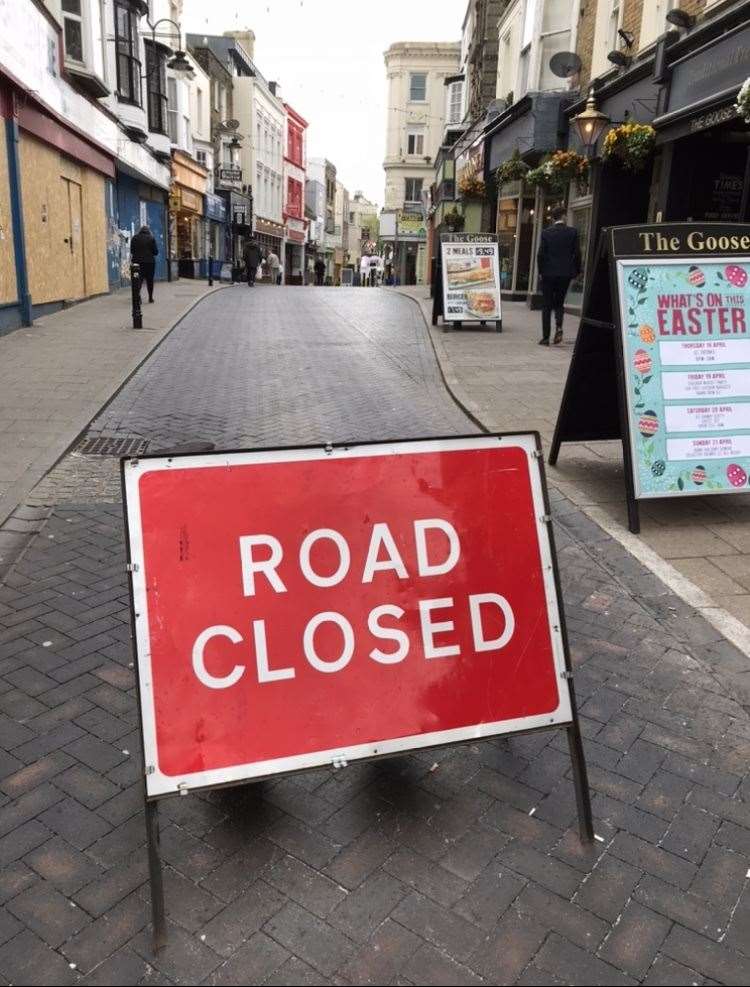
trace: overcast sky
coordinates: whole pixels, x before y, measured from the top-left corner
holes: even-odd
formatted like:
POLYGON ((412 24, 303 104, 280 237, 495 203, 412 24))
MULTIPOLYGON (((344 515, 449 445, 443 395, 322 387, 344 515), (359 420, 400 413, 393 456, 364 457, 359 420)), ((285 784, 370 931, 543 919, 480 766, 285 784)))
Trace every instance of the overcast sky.
POLYGON ((351 0, 184 0, 183 31, 220 34, 227 30, 252 29, 256 36, 255 61, 265 78, 281 82, 281 96, 308 121, 308 155, 328 157, 336 166, 338 177, 351 192, 361 189, 367 197, 383 206, 386 91, 383 51, 395 41, 459 41, 467 0, 375 0, 356 3, 351 0))

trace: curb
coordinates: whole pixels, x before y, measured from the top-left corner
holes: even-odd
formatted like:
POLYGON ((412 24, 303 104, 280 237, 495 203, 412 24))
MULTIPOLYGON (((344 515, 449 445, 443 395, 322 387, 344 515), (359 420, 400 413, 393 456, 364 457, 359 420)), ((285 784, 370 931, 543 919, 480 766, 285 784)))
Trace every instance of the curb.
POLYGON ((164 328, 161 336, 153 338, 153 343, 140 359, 136 365, 128 370, 125 376, 115 383, 110 393, 90 415, 86 412, 85 420, 78 419, 74 424, 73 431, 68 431, 55 445, 55 450, 62 449, 53 453, 51 457, 43 453, 6 492, 0 499, 0 527, 2 527, 21 505, 24 499, 47 473, 55 467, 72 449, 97 415, 109 404, 177 326, 197 305, 210 295, 231 286, 230 284, 221 284, 208 289, 205 293, 194 299, 176 318, 172 324, 164 328))
MULTIPOLYGON (((622 525, 608 516, 604 510, 596 505, 588 505, 574 502, 576 507, 623 547, 647 569, 664 583, 668 589, 687 603, 725 638, 750 659, 750 630, 747 626, 718 604, 706 593, 622 525)), ((426 316, 420 299, 394 286, 393 291, 414 302, 422 315, 443 381, 452 399, 471 420, 484 432, 490 431, 481 419, 481 410, 468 396, 454 374, 443 366, 443 361, 448 362, 447 356, 440 352, 439 341, 435 339, 433 329, 426 316)), ((583 500, 586 495, 580 488, 566 481, 567 485, 583 500)), ((550 486, 555 486, 554 479, 547 470, 547 479, 550 486)))

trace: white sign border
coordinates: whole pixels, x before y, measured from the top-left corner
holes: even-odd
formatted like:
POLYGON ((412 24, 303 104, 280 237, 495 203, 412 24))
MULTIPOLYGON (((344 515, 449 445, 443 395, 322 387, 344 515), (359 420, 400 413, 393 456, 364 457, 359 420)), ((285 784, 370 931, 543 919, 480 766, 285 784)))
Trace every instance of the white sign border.
MULTIPOLYGON (((616 257, 616 276, 620 316, 621 348, 623 378, 628 416, 628 436, 631 453, 633 487, 636 500, 671 498, 682 498, 694 496, 713 496, 725 494, 735 495, 742 492, 732 488, 707 491, 700 488, 693 490, 676 490, 642 491, 640 480, 640 471, 637 467, 638 460, 633 411, 629 383, 629 371, 627 363, 627 328, 628 322, 624 290, 626 269, 634 267, 661 265, 683 265, 691 263, 687 256, 676 258, 656 258, 648 256, 639 257, 616 257)), ((749 262, 747 256, 732 256, 714 255, 703 258, 705 263, 720 262, 728 264, 749 262)))
POLYGON ((351 761, 557 725, 572 724, 573 716, 550 536, 547 526, 544 491, 535 433, 405 441, 332 447, 299 448, 124 459, 122 463, 135 637, 147 798, 247 781, 308 768, 346 763, 351 761), (476 450, 498 445, 522 448, 527 455, 547 606, 547 612, 560 700, 557 709, 549 713, 372 742, 345 748, 325 750, 176 776, 165 775, 159 768, 149 635, 148 606, 139 492, 140 479, 150 472, 257 464, 476 450))

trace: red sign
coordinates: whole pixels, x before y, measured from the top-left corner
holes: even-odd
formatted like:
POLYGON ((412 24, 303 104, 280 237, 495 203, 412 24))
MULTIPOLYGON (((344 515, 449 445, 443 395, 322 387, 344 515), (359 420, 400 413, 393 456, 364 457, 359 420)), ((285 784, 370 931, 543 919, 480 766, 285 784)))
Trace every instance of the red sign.
POLYGON ((343 447, 213 454, 123 461, 148 796, 227 783, 291 770, 572 721, 536 436, 490 436, 343 447))

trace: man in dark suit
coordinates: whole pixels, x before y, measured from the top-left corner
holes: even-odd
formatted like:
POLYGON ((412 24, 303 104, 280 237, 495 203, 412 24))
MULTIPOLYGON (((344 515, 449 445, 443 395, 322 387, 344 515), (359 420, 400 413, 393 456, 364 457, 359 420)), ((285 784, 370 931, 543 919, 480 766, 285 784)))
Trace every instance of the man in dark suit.
POLYGON ((554 344, 561 343, 563 336, 562 328, 565 297, 571 280, 581 273, 581 260, 578 233, 576 229, 565 224, 566 209, 560 205, 552 211, 553 224, 542 231, 537 257, 543 298, 542 315, 542 338, 539 344, 549 346, 551 326, 551 314, 554 309, 556 328, 554 344))
POLYGON ((149 227, 145 225, 140 228, 139 232, 132 237, 130 245, 132 262, 140 265, 140 275, 139 296, 141 286, 146 283, 149 303, 153 303, 155 264, 155 259, 158 254, 158 247, 149 227))

